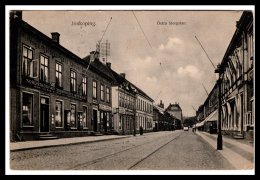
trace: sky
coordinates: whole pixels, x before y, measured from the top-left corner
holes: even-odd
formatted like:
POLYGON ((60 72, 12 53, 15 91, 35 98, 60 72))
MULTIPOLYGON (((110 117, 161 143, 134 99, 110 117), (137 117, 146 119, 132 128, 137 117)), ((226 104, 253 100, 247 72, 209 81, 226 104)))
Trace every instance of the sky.
POLYGON ((215 66, 221 62, 227 48, 236 29, 236 23, 242 15, 242 11, 178 11, 174 10, 168 11, 130 11, 43 11, 23 11, 23 20, 30 24, 43 33, 50 37, 52 32, 60 32, 60 44, 75 54, 82 58, 88 55, 90 51, 96 50, 96 43, 100 40, 110 42, 110 55, 107 60, 112 63, 112 69, 119 73, 126 73, 126 78, 131 82, 136 85, 149 95, 157 105, 161 99, 166 107, 171 103, 178 102, 182 110, 184 116, 194 116, 196 112, 193 108, 197 109, 206 100, 207 95, 203 87, 203 84, 209 93, 216 82, 216 78, 214 72, 214 68, 195 37, 196 36, 199 40, 215 66))

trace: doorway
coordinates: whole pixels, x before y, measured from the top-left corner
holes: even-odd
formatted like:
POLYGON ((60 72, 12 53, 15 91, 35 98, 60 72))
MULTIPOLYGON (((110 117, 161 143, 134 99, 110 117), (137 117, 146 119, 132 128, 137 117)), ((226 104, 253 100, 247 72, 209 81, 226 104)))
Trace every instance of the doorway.
POLYGON ((97 110, 93 110, 93 131, 96 132, 97 132, 97 110))
POLYGON ((40 132, 49 132, 49 99, 47 98, 42 98, 41 96, 40 112, 40 132))

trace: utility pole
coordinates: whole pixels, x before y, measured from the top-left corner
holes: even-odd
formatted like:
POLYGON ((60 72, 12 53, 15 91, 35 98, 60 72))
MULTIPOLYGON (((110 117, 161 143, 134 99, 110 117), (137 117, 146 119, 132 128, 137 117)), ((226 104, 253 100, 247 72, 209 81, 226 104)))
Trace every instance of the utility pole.
POLYGON ((202 85, 208 97, 209 95, 209 94, 206 89, 204 85, 203 86, 203 82, 202 85))
POLYGON ((205 53, 211 63, 214 68, 215 71, 216 68, 209 56, 205 50, 201 43, 195 35, 195 37, 196 39, 205 53))

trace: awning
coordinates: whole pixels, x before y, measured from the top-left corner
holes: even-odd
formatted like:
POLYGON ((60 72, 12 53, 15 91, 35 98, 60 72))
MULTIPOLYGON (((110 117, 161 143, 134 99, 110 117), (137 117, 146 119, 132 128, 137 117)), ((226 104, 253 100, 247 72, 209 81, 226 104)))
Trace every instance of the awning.
POLYGON ((218 109, 217 109, 211 113, 205 120, 205 122, 218 121, 218 109))
POLYGON ((196 127, 200 127, 204 126, 205 120, 196 124, 196 127))

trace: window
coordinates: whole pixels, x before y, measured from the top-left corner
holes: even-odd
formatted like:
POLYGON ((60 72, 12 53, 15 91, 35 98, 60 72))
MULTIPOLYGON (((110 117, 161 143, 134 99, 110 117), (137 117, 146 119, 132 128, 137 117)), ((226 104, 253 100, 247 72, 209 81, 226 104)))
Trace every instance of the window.
POLYGON ((119 98, 119 106, 123 107, 124 106, 124 102, 123 95, 121 92, 119 95, 120 100, 119 98))
POLYGON ((56 63, 56 86, 58 87, 62 87, 62 65, 58 63, 56 63))
POLYGON ((121 115, 120 118, 118 125, 120 130, 122 128, 121 124, 122 124, 123 119, 121 115))
POLYGON ((31 126, 33 125, 32 116, 33 100, 33 96, 32 94, 24 93, 23 93, 22 104, 22 126, 31 126))
POLYGON ((93 98, 96 99, 97 97, 97 82, 95 81, 93 81, 93 98))
POLYGON ((253 48, 254 44, 253 39, 253 33, 249 33, 248 38, 248 51, 250 63, 250 67, 254 66, 253 65, 253 55, 254 53, 253 48))
POLYGON ((70 84, 71 92, 76 92, 76 72, 72 70, 71 71, 70 80, 70 84))
POLYGON ((55 126, 57 127, 61 127, 63 126, 62 119, 62 113, 63 115, 62 110, 62 102, 60 101, 56 101, 55 106, 55 126))
POLYGON ((87 107, 84 107, 83 105, 83 128, 86 128, 87 126, 87 107))
POLYGON ((104 85, 101 84, 101 100, 104 101, 105 92, 104 85))
POLYGON ((77 128, 76 127, 76 106, 77 105, 71 104, 71 116, 70 121, 71 119, 70 124, 71 122, 71 127, 77 128))
POLYGON ((106 89, 106 102, 108 102, 109 104, 110 100, 110 88, 108 86, 106 89))
POLYGON ((37 59, 33 60, 33 50, 30 48, 26 46, 23 46, 23 52, 22 67, 22 71, 23 75, 28 76, 34 78, 36 78, 38 75, 38 61, 37 59))
POLYGON ((40 55, 40 60, 41 64, 40 69, 40 80, 44 82, 48 82, 49 80, 48 81, 49 77, 48 79, 49 64, 48 60, 49 60, 46 56, 40 55))
POLYGON ((85 97, 87 94, 87 78, 85 77, 83 77, 82 82, 82 93, 85 97))

